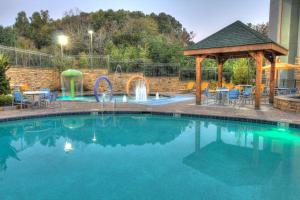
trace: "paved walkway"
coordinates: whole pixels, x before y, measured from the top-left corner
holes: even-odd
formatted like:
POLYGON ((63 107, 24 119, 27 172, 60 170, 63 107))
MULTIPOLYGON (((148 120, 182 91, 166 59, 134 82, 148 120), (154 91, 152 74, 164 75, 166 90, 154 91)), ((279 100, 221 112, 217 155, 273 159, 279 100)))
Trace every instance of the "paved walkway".
POLYGON ((0 119, 6 119, 18 117, 23 117, 37 115, 57 114, 62 113, 77 112, 122 111, 136 111, 157 112, 170 113, 189 114, 231 117, 253 119, 286 122, 291 123, 300 124, 300 114, 284 112, 277 109, 275 109, 268 105, 262 105, 261 110, 255 110, 252 106, 242 107, 241 108, 230 106, 206 105, 195 105, 194 101, 186 101, 182 102, 157 106, 149 106, 136 104, 118 103, 114 109, 113 103, 106 103, 103 108, 100 103, 80 102, 61 102, 61 105, 56 105, 51 108, 41 109, 25 109, 21 110, 14 109, 10 110, 0 111, 0 119))

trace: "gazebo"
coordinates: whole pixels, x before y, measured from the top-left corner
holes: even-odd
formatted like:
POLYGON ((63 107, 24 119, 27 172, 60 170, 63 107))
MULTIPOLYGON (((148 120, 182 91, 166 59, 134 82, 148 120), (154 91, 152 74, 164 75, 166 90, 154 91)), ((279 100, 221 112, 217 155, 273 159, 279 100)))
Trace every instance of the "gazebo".
MULTIPOLYGON (((240 21, 237 21, 215 33, 203 40, 191 46, 183 52, 185 56, 195 56, 196 62, 196 104, 201 104, 201 62, 206 58, 216 59, 218 66, 218 87, 222 87, 222 72, 224 63, 229 59, 234 58, 254 58, 256 62, 256 88, 260 88, 261 88, 263 59, 264 57, 271 63, 270 78, 270 87, 269 102, 273 104, 274 98, 275 81, 274 80, 275 74, 276 56, 288 55, 288 50, 273 41, 260 33, 252 29, 240 21)), ((261 90, 259 89, 255 93, 255 108, 259 110, 260 104, 261 90)))

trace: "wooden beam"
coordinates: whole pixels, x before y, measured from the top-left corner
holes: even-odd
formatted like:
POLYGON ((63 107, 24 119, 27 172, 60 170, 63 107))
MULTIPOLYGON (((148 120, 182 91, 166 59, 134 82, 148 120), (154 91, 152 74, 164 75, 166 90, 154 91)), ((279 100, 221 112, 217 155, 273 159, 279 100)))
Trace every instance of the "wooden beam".
POLYGON ((255 99, 255 109, 260 109, 261 95, 261 91, 262 73, 263 55, 263 51, 259 51, 259 52, 249 54, 253 56, 256 61, 256 82, 255 99))
POLYGON ((215 60, 217 60, 218 68, 218 87, 222 87, 223 70, 223 65, 225 61, 225 60, 219 57, 215 60))
POLYGON ((279 45, 272 43, 268 43, 264 44, 244 45, 238 46, 226 47, 214 48, 202 49, 186 50, 184 51, 184 55, 188 56, 197 55, 207 55, 225 53, 223 54, 230 53, 246 52, 253 51, 262 51, 266 50, 274 52, 277 56, 282 55, 287 55, 288 51, 288 50, 284 48, 279 45))
POLYGON ((269 103, 272 104, 273 104, 274 100, 275 92, 275 76, 276 60, 276 56, 274 53, 272 57, 269 61, 271 62, 270 75, 269 92, 269 103))
POLYGON ((205 56, 196 56, 195 60, 196 64, 196 103, 197 105, 201 105, 201 63, 205 58, 205 56))

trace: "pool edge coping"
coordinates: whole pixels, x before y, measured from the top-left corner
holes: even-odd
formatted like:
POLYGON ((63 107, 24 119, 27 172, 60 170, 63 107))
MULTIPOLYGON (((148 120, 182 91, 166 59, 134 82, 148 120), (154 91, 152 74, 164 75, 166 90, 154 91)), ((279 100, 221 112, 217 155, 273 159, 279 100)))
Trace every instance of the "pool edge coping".
POLYGON ((103 114, 143 114, 160 115, 164 115, 178 117, 190 117, 201 118, 214 119, 230 121, 236 121, 254 123, 262 124, 277 125, 280 123, 283 123, 288 124, 289 129, 290 128, 295 128, 300 129, 300 123, 294 123, 286 121, 275 121, 262 119, 258 119, 236 116, 224 116, 204 114, 195 114, 183 112, 169 112, 151 111, 147 110, 133 111, 132 110, 112 111, 106 110, 108 111, 103 111, 97 110, 93 111, 89 110, 91 111, 72 111, 51 113, 35 114, 31 114, 20 116, 15 116, 4 118, 0 118, 0 123, 12 121, 17 121, 27 119, 32 119, 49 117, 62 116, 82 115, 103 114))

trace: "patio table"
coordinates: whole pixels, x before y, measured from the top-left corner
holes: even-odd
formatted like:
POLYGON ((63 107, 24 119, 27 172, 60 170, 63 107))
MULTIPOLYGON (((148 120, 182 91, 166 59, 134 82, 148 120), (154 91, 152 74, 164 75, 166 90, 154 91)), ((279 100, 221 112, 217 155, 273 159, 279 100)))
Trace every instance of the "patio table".
POLYGON ((217 99, 219 103, 219 104, 223 104, 224 106, 225 101, 228 97, 227 93, 229 92, 229 89, 225 88, 218 88, 217 90, 216 88, 217 95, 217 99), (220 96, 222 97, 220 98, 218 98, 218 94, 221 94, 220 96))
POLYGON ((40 95, 43 95, 48 93, 48 91, 26 91, 22 93, 29 96, 32 96, 32 103, 33 105, 37 103, 38 103, 39 108, 40 106, 40 95))

